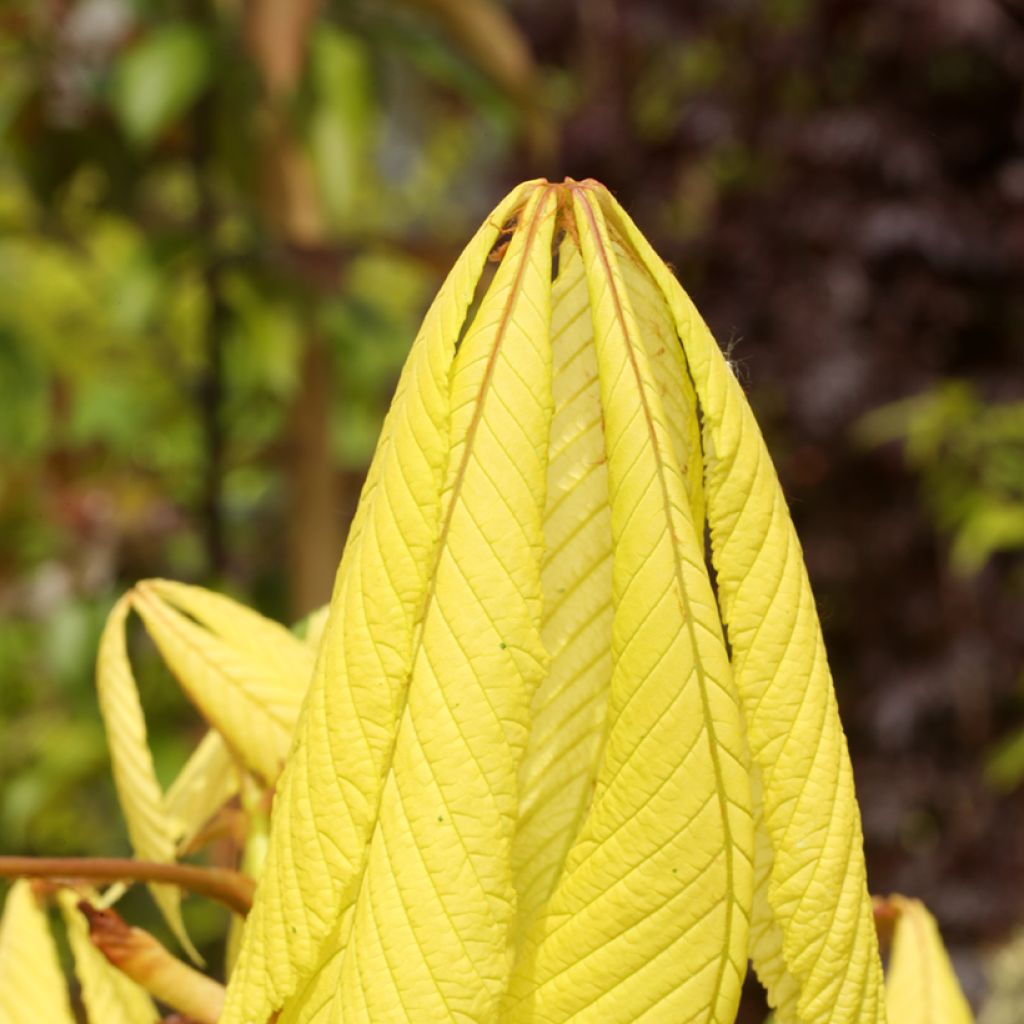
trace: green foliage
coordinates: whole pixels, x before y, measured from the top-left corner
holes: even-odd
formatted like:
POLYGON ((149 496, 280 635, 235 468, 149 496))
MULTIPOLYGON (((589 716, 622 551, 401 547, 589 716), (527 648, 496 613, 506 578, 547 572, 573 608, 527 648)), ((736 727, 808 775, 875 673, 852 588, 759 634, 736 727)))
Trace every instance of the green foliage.
POLYGON ((902 440, 907 464, 920 475, 924 499, 938 529, 952 537, 951 560, 956 569, 967 574, 980 570, 996 553, 1024 549, 1024 402, 989 403, 980 398, 971 384, 951 381, 920 396, 883 407, 866 417, 859 426, 862 439, 874 444, 902 440))
POLYGON ((144 147, 151 145, 165 129, 183 114, 196 100, 210 81, 214 58, 210 40, 205 32, 194 25, 179 23, 156 28, 125 52, 116 63, 112 74, 110 102, 126 136, 135 146, 144 147))

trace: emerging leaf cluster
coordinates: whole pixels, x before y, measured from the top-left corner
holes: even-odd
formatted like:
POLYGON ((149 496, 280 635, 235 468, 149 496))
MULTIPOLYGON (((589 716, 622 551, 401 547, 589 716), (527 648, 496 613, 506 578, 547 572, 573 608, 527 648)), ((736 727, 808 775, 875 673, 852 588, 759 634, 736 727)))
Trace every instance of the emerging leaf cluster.
MULTIPOLYGON (((734 1021, 749 960, 766 988, 779 1024, 884 1022, 958 1024, 971 1019, 930 917, 918 903, 895 897, 884 913, 896 921, 889 992, 885 992, 850 765, 801 551, 770 459, 740 386, 687 296, 607 190, 593 182, 534 182, 512 191, 476 233, 429 310, 410 354, 370 471, 329 606, 301 638, 224 597, 164 580, 142 582, 114 608, 100 647, 98 684, 118 791, 137 856, 166 868, 203 839, 235 795, 242 797, 242 870, 260 882, 238 946, 231 945, 228 992, 196 997, 220 1024, 337 1024, 438 1021, 526 1024, 734 1021), (133 609, 211 730, 166 794, 155 778, 123 630, 133 609), (260 813, 275 789, 268 841, 260 813)), ((0 944, 0 974, 12 964, 11 928, 44 942, 31 892, 18 883, 0 944)), ((163 881, 153 895, 187 950, 177 888, 163 881)), ((164 962, 158 997, 182 972, 164 962)), ((14 1024, 34 1019, 26 1001, 9 1013, 14 1024)))

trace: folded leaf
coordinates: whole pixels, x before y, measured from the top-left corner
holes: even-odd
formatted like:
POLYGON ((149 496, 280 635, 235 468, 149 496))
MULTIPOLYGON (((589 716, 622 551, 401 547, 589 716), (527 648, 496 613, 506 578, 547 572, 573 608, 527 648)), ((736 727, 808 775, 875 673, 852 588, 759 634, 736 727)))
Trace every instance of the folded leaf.
MULTIPOLYGON (((91 941, 86 920, 77 907, 81 895, 72 890, 62 889, 58 894, 58 900, 64 919, 69 943, 74 958, 75 972, 81 986, 82 998, 90 1024, 153 1024, 160 1016, 147 992, 111 964, 91 941)), ((93 895, 85 892, 86 899, 93 895)))
MULTIPOLYGON (((100 642, 97 666, 97 686, 100 708, 109 744, 115 785, 135 855, 141 859, 167 863, 175 862, 175 828, 165 812, 163 793, 156 777, 151 753, 147 741, 145 719, 127 652, 125 630, 127 617, 131 607, 132 595, 128 593, 116 603, 107 620, 100 642)), ((201 959, 185 932, 180 910, 180 892, 175 886, 154 883, 149 889, 177 939, 195 960, 201 959)))
POLYGON ((313 678, 298 726, 296 745, 278 787, 273 812, 270 850, 229 990, 222 1024, 264 1021, 337 952, 324 943, 356 899, 365 872, 369 840, 376 823, 385 778, 390 767, 412 667, 414 626, 422 613, 441 520, 441 492, 448 463, 449 367, 482 267, 507 218, 520 207, 529 185, 516 190, 497 208, 467 247, 429 310, 407 362, 381 436, 340 567, 313 678))
POLYGON ((527 737, 530 699, 547 666, 539 634, 546 454, 550 419, 550 246, 556 206, 553 190, 536 190, 522 214, 522 222, 461 345, 452 370, 450 451, 440 536, 414 652, 412 678, 341 972, 338 1009, 344 1021, 494 1019, 508 982, 508 941, 517 905, 509 865, 518 807, 517 774, 527 737))
POLYGON ((239 790, 239 772, 234 758, 218 731, 211 729, 204 736, 166 792, 164 799, 164 809, 176 839, 176 849, 179 855, 188 849, 192 841, 204 826, 239 790))
POLYGON ((548 451, 547 501, 544 516, 544 537, 542 641, 550 656, 550 669, 532 697, 530 735, 519 778, 520 804, 512 867, 518 898, 518 935, 522 935, 551 894, 590 800, 603 740, 611 671, 612 573, 611 517, 600 393, 586 280, 577 244, 568 236, 561 243, 558 274, 552 286, 551 336, 554 413, 548 451))
POLYGON ((20 880, 13 883, 7 895, 0 921, 0 1021, 7 1024, 74 1024, 66 986, 45 911, 39 906, 29 881, 20 880))
POLYGON ((973 1024, 973 1016, 964 996, 941 938, 935 919, 919 900, 893 895, 887 902, 897 913, 886 979, 886 1003, 889 1020, 894 1024, 973 1024))
POLYGON ((283 627, 223 597, 196 588, 150 580, 136 586, 132 602, 171 671, 207 721, 217 729, 240 760, 269 784, 276 780, 288 754, 301 703, 312 668, 313 657, 310 649, 283 627), (190 614, 185 615, 168 602, 168 597, 190 614))
POLYGON ((799 544, 771 461, 751 410, 723 356, 684 290, 610 195, 604 201, 612 218, 660 287, 671 310, 695 390, 701 418, 708 522, 717 592, 742 703, 752 762, 758 840, 751 955, 781 1024, 857 1024, 884 1020, 881 970, 866 883, 859 812, 855 801, 852 773, 813 600, 799 544))
POLYGON ((592 804, 538 928, 530 935, 512 991, 509 1020, 637 1021, 683 1018, 706 1006, 709 1021, 733 1021, 745 970, 753 840, 748 777, 738 701, 681 469, 649 359, 600 208, 585 189, 571 189, 590 297, 605 428, 612 513, 614 622, 612 634, 613 669, 605 745, 592 804))

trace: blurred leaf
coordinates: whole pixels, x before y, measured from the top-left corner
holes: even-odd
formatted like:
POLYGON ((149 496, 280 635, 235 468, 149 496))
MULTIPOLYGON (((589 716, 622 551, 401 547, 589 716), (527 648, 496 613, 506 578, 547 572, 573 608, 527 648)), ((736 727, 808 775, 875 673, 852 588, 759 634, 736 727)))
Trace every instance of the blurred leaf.
POLYGON ((1000 743, 990 755, 985 766, 986 780, 997 789, 1008 791, 1016 787, 1024 777, 1024 729, 1000 743))
POLYGON ((8 893, 0 923, 0 1021, 6 1024, 72 1024, 73 1020, 66 987, 45 912, 39 905, 29 882, 21 880, 14 883, 8 893))
POLYGON ((935 920, 921 901, 894 894, 887 902, 898 913, 886 977, 886 1003, 889 1020, 897 1024, 972 1024, 973 1018, 945 948, 935 920))
MULTIPOLYGON (((63 889, 56 895, 66 926, 68 939, 74 958, 75 973, 81 986, 83 1000, 90 1022, 97 1024, 155 1024, 159 1016, 151 999, 144 990, 109 962, 90 940, 87 923, 82 913, 77 909, 78 893, 68 889, 63 889)), ((85 895, 95 901, 96 894, 90 890, 85 895)))
POLYGON ((309 127, 311 147, 323 198, 331 216, 343 230, 349 225, 360 191, 360 185, 367 175, 373 107, 368 58, 364 44, 356 37, 324 23, 316 29, 311 42, 311 66, 315 104, 309 127))
POLYGON ((535 80, 535 65, 529 44, 515 22, 501 4, 487 0, 404 0, 405 4, 425 10, 437 18, 474 61, 512 96, 524 102, 531 101, 535 80))
POLYGON ((855 431, 858 439, 869 446, 900 440, 907 464, 920 475, 924 499, 938 530, 952 534, 951 563, 956 570, 966 574, 977 572, 997 553, 1024 549, 1024 402, 985 403, 968 383, 950 380, 918 396, 881 407, 861 419, 855 431))
POLYGON ((1024 932, 1020 932, 990 957, 987 971, 989 982, 989 992, 978 1019, 978 1024, 1020 1024, 1021 1008, 1024 1004, 1024 932))
POLYGON ((165 128, 190 107, 208 84, 213 62, 212 46, 207 34, 194 25, 172 24, 149 33, 124 54, 117 63, 111 84, 110 102, 125 134, 136 145, 143 148, 152 144, 165 128))

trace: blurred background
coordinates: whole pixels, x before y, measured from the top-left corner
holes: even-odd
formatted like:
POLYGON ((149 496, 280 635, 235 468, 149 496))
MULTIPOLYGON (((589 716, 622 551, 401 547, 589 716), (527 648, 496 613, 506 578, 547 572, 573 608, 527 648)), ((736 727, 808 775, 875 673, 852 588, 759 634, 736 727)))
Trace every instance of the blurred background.
MULTIPOLYGON (((507 188, 526 177, 596 177, 612 188, 684 282, 728 353, 761 421, 795 515, 822 615, 861 796, 872 890, 922 896, 938 916, 969 994, 989 1024, 1024 1020, 1024 943, 1011 941, 1024 915, 1024 2, 1019 0, 122 0, 4 0, 0 15, 0 839, 4 852, 83 854, 125 851, 91 679, 99 629, 114 598, 139 577, 164 575, 222 588, 289 622, 326 600, 359 488, 397 373, 427 302, 470 233, 507 188)), ((196 718, 142 644, 137 666, 161 774, 169 779, 196 738, 196 718)), ((198 915, 191 924, 201 942, 221 923, 198 915)), ((748 1019, 764 1016, 752 991, 748 1019)))

